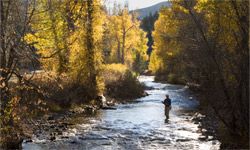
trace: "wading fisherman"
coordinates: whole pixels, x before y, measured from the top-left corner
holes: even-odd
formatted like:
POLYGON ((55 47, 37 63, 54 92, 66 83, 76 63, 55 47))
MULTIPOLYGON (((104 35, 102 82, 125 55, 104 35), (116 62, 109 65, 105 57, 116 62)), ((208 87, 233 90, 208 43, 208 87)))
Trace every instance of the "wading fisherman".
POLYGON ((169 95, 166 95, 166 97, 164 101, 162 102, 165 106, 165 113, 166 119, 169 119, 169 112, 171 108, 171 98, 170 100, 169 95))

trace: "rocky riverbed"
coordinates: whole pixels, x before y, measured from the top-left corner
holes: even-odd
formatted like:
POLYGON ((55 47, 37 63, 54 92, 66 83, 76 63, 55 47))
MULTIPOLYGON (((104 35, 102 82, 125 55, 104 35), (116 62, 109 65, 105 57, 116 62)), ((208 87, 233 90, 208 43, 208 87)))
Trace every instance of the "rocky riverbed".
POLYGON ((197 113, 198 103, 194 95, 193 95, 186 86, 156 83, 153 76, 142 76, 138 79, 147 86, 147 90, 148 96, 146 96, 136 100, 132 103, 116 105, 116 109, 110 110, 102 110, 94 113, 91 116, 81 115, 81 113, 71 114, 70 117, 58 116, 58 118, 48 117, 44 126, 40 125, 41 128, 29 139, 25 140, 22 144, 22 148, 25 150, 32 150, 71 149, 101 149, 127 149, 131 150, 144 149, 153 149, 157 150, 164 149, 219 149, 221 143, 216 139, 213 128, 210 129, 202 127, 202 121, 204 124, 204 115, 197 113), (172 107, 169 120, 165 120, 164 111, 164 107, 162 102, 166 94, 169 94, 172 101, 172 107))

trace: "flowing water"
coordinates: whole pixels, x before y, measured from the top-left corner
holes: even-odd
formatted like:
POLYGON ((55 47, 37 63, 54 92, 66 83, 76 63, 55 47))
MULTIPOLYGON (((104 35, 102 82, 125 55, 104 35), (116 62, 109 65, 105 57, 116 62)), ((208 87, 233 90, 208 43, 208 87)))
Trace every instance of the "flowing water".
POLYGON ((59 136, 57 136, 55 141, 47 140, 37 136, 33 136, 33 142, 29 143, 23 143, 22 147, 26 150, 55 149, 66 150, 77 149, 86 149, 101 150, 105 149, 109 150, 123 149, 134 150, 147 149, 145 150, 178 149, 199 149, 203 150, 214 149, 219 149, 220 144, 219 141, 215 140, 211 137, 205 140, 201 140, 203 136, 198 127, 199 125, 191 121, 198 105, 198 103, 189 91, 187 87, 179 85, 156 83, 153 76, 140 76, 139 81, 145 84, 150 89, 145 91, 150 95, 137 99, 135 103, 117 105, 117 110, 102 110, 99 115, 88 119, 87 123, 80 123, 65 131, 59 136), (164 106, 162 103, 167 93, 172 100, 172 108, 170 112, 170 119, 165 121, 164 110, 164 106))

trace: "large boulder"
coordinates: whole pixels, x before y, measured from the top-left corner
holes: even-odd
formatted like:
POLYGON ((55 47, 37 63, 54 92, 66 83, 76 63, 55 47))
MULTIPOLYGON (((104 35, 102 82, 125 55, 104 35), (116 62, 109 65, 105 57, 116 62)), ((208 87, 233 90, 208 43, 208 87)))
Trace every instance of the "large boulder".
POLYGON ((96 99, 98 107, 103 108, 103 107, 107 107, 107 101, 105 97, 106 96, 100 95, 99 97, 98 95, 96 99))

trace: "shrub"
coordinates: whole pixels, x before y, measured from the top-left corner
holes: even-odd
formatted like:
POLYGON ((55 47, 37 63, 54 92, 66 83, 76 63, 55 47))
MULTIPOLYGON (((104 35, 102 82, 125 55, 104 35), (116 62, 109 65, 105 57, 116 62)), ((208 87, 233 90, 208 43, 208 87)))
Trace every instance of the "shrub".
POLYGON ((120 64, 108 64, 104 66, 103 74, 102 75, 104 79, 105 85, 112 83, 110 82, 114 82, 116 81, 123 76, 124 76, 125 72, 128 70, 127 66, 120 64))
POLYGON ((106 88, 106 95, 107 95, 112 98, 119 99, 130 99, 137 98, 143 95, 144 91, 143 90, 143 85, 141 85, 137 79, 136 75, 128 69, 125 65, 119 64, 109 64, 111 65, 106 65, 103 75, 105 80, 106 88))

